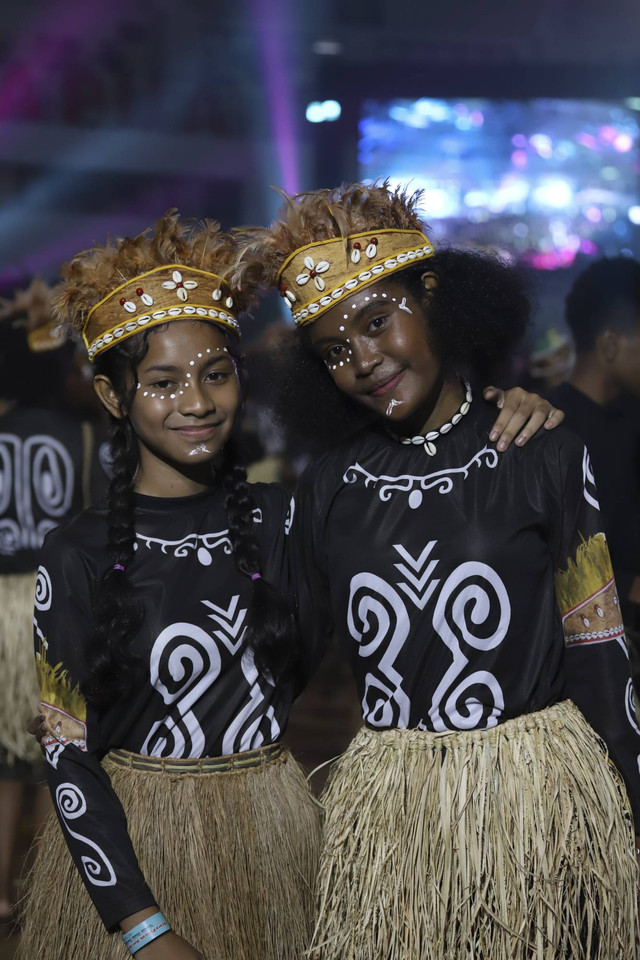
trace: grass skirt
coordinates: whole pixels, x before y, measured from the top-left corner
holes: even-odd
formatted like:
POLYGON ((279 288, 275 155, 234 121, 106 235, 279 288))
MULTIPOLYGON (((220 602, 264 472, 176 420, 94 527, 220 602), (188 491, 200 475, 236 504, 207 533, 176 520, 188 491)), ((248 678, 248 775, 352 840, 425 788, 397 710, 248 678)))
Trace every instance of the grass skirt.
MULTIPOLYGON (((313 914, 313 883, 315 879, 320 836, 319 806, 312 798, 300 768, 287 751, 279 745, 234 756, 237 764, 262 753, 266 762, 223 772, 197 772, 197 761, 172 761, 164 771, 137 769, 116 763, 109 754, 103 763, 127 816, 129 833, 143 873, 161 909, 176 932, 195 946, 207 960, 298 960, 309 943, 313 914), (176 773, 173 769, 183 762, 192 772, 176 773)), ((22 940, 16 957, 22 960, 125 960, 130 956, 119 934, 106 933, 69 853, 55 814, 38 838, 36 862, 26 884, 22 940)))
POLYGON ((637 955, 637 907, 638 873, 631 813, 625 789, 601 742, 573 703, 566 702, 487 730, 440 735, 416 730, 361 730, 337 764, 325 794, 326 818, 318 885, 320 910, 310 955, 315 960, 562 960, 633 960, 637 955))
POLYGON ((3 762, 10 764, 16 759, 32 763, 42 762, 42 755, 35 738, 27 732, 27 723, 36 715, 39 695, 34 655, 33 634, 33 615, 36 573, 0 575, 0 676, 2 680, 2 695, 0 699, 0 744, 3 748, 3 762))

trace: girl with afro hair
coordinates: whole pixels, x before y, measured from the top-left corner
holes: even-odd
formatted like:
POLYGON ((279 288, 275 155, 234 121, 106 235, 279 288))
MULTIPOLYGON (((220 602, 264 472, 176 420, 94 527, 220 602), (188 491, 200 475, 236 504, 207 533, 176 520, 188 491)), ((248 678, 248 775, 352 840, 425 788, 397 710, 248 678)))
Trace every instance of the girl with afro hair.
MULTIPOLYGON (((365 725, 335 767, 323 799, 326 815, 318 885, 319 914, 310 955, 315 960, 401 960, 593 958, 623 960, 635 955, 638 931, 634 817, 640 831, 639 735, 630 702, 631 686, 620 611, 587 450, 569 431, 524 429, 506 452, 477 388, 504 363, 526 327, 528 304, 514 269, 494 258, 464 251, 434 249, 417 214, 418 197, 382 184, 355 185, 289 197, 272 227, 245 230, 234 284, 278 286, 298 328, 280 350, 281 417, 288 426, 325 451, 300 478, 290 538, 301 627, 309 650, 321 651, 335 632, 356 677, 365 725)), ((553 426, 557 418, 546 404, 537 425, 553 426)))

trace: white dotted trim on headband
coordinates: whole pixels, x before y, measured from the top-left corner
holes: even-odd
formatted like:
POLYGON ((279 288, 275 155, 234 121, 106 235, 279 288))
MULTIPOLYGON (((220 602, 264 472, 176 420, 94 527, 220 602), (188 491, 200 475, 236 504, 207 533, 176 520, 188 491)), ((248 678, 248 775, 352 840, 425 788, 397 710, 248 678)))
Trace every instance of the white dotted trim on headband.
POLYGON ((89 360, 97 352, 110 345, 116 340, 121 338, 126 334, 130 335, 152 322, 159 322, 165 319, 185 318, 193 315, 203 317, 220 320, 238 330, 239 324, 235 317, 220 309, 208 309, 204 307, 184 306, 155 311, 151 314, 141 316, 97 338, 88 348, 89 360))
MULTIPOLYGON (((394 271, 409 261, 432 255, 433 249, 431 245, 425 245, 416 249, 398 254, 394 257, 387 258, 384 262, 376 265, 345 282, 344 286, 334 289, 331 293, 319 298, 318 302, 311 302, 304 308, 293 314, 294 323, 298 323, 313 315, 323 308, 328 306, 363 283, 367 283, 375 277, 382 275, 386 271, 394 271)), ((287 300, 291 309, 293 310, 293 305, 290 300, 287 300)))

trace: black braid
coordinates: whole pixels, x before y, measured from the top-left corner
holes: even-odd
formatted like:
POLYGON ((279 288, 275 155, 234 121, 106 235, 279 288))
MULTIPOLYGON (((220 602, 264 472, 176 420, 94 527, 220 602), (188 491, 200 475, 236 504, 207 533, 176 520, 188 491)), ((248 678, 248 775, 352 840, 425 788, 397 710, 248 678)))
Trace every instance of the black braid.
POLYGON ((235 563, 238 570, 246 576, 261 574, 252 581, 253 593, 247 617, 244 645, 252 649, 256 668, 275 680, 283 679, 288 676, 294 665, 297 635, 293 615, 287 603, 277 589, 262 576, 260 565, 258 544, 256 540, 253 514, 255 503, 251 495, 245 468, 238 463, 233 439, 226 446, 226 467, 224 475, 225 507, 235 563))
MULTIPOLYGON (((137 439, 128 417, 111 418, 110 450, 113 470, 108 491, 108 552, 110 567, 96 584, 93 601, 95 628, 89 647, 88 674, 81 689, 86 698, 99 705, 104 705, 130 692, 143 670, 142 662, 132 653, 131 644, 142 624, 145 612, 143 601, 129 579, 128 570, 135 556, 134 482, 139 463, 139 451, 137 439), (116 569, 114 565, 122 566, 124 570, 116 569)), ((110 351, 100 364, 96 363, 96 371, 108 375, 123 401, 122 408, 124 413, 132 399, 133 389, 126 384, 126 374, 139 359, 135 352, 146 351, 146 334, 138 344, 124 344, 110 351)))

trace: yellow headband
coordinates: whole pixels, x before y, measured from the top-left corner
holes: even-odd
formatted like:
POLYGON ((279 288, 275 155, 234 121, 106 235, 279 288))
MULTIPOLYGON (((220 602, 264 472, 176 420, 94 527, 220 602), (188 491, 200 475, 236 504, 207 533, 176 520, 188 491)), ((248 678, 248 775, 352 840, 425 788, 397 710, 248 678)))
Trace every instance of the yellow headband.
POLYGON ((292 311, 294 322, 298 325, 310 323, 335 304, 348 297, 354 292, 416 262, 434 255, 434 249, 426 236, 418 230, 383 229, 364 232, 309 244, 294 251, 283 264, 277 276, 280 292, 292 311))
POLYGON ((83 337, 90 360, 119 342, 155 325, 181 319, 200 319, 229 327, 239 334, 239 324, 232 311, 234 300, 227 283, 216 274, 180 264, 169 264, 157 268, 130 279, 112 291, 89 311, 83 330, 83 337))

